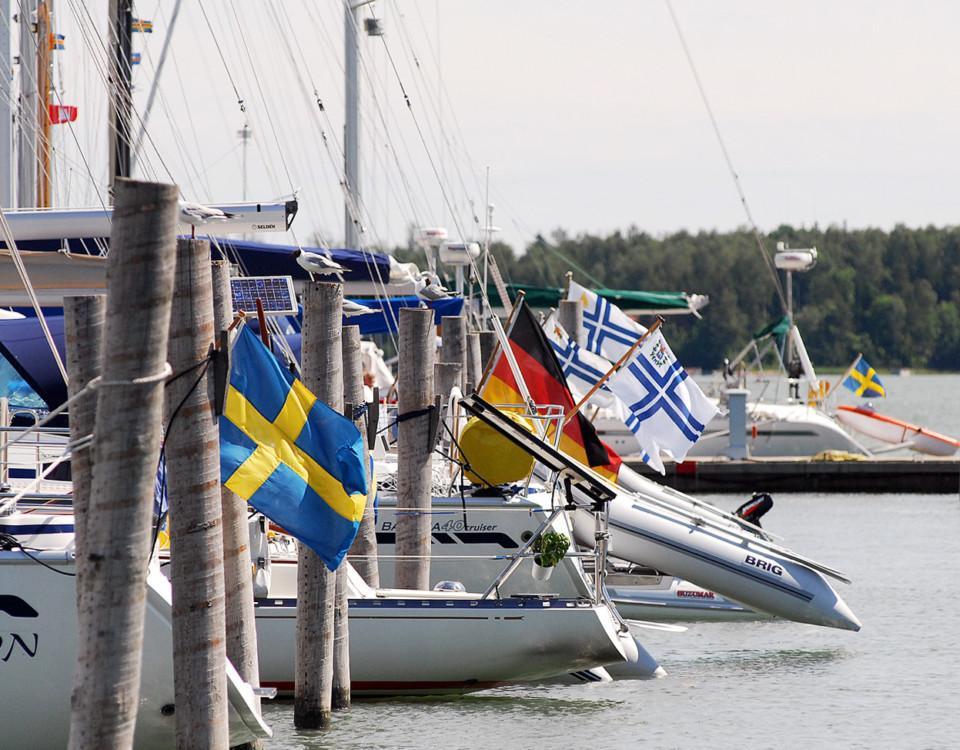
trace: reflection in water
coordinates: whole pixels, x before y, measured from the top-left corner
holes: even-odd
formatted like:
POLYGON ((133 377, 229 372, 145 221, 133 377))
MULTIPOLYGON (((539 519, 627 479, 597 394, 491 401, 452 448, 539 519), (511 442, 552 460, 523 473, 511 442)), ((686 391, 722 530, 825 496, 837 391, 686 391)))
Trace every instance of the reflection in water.
POLYGON ((800 672, 812 670, 826 664, 843 660, 849 656, 846 650, 841 648, 808 650, 800 649, 748 650, 734 650, 698 657, 688 662, 692 668, 707 667, 726 670, 733 669, 767 673, 780 672, 800 672))

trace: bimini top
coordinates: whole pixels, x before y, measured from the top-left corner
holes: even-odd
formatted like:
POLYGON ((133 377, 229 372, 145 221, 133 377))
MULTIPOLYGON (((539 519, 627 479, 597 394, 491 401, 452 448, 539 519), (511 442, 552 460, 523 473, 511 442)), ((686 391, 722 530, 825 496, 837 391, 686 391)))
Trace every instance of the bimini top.
MULTIPOLYGON (((698 311, 709 303, 709 296, 700 294, 691 294, 684 292, 660 292, 621 290, 605 288, 598 288, 593 290, 601 297, 616 305, 629 314, 659 314, 663 315, 678 314, 691 314, 698 315, 698 311)), ((516 300, 517 294, 520 290, 524 291, 527 304, 534 308, 555 308, 565 295, 563 289, 556 287, 543 287, 526 284, 507 284, 507 290, 512 302, 516 300)), ((488 288, 488 295, 491 300, 500 300, 495 286, 491 284, 488 288)))

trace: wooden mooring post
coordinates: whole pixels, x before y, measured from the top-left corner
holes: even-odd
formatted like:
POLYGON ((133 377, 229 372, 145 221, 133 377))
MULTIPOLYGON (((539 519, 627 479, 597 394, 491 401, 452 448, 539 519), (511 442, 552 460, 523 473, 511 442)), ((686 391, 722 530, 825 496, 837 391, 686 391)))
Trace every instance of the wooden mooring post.
POLYGON ((214 405, 214 369, 211 358, 214 341, 214 314, 209 241, 181 238, 177 243, 177 264, 168 348, 170 365, 176 374, 186 373, 170 382, 166 395, 166 418, 168 425, 165 447, 166 471, 169 503, 170 571, 173 600, 173 651, 177 748, 227 748, 229 740, 226 671, 223 546, 221 515, 219 434, 214 405))
MULTIPOLYGON (((223 540, 224 570, 226 655, 241 677, 253 686, 259 686, 259 663, 258 658, 251 556, 249 547, 250 537, 247 514, 247 502, 221 484, 220 493, 223 540)), ((234 318, 230 282, 230 264, 225 261, 213 261, 212 266, 212 278, 214 317, 214 328, 218 345, 227 346, 224 334, 234 318)), ((239 746, 236 750, 258 750, 263 746, 258 740, 239 746)))
POLYGON ((564 299, 559 301, 558 312, 558 320, 571 339, 580 346, 584 346, 583 309, 578 300, 568 300, 564 299))
MULTIPOLYGON (((72 398, 83 391, 87 385, 101 374, 103 347, 103 332, 106 308, 106 298, 103 294, 64 298, 64 334, 68 375, 68 396, 72 398)), ((87 522, 92 472, 92 445, 72 449, 70 458, 76 557, 78 567, 86 563, 87 522)), ((82 438, 93 433, 95 425, 97 394, 95 390, 89 390, 72 404, 69 410, 70 440, 75 443, 82 438)), ((78 605, 83 592, 78 581, 77 591, 78 605)), ((84 583, 89 583, 89 576, 80 576, 84 583)))
MULTIPOLYGON (((379 568, 377 554, 375 511, 372 501, 368 500, 357 536, 350 550, 350 562, 367 584, 374 588, 379 588, 379 568)), ((360 331, 358 326, 350 325, 343 327, 342 335, 344 402, 357 408, 364 404, 362 360, 360 346, 360 331)), ((366 437, 368 416, 364 410, 354 421, 361 434, 366 437)), ((369 469, 369 450, 365 439, 364 462, 369 469)), ((368 499, 374 495, 368 490, 368 499)), ((372 475, 369 478, 371 482, 376 481, 372 475)))
MULTIPOLYGON (((334 676, 334 630, 337 575, 328 571, 320 557, 306 545, 300 544, 298 548, 298 582, 294 722, 301 730, 330 727, 334 676)), ((303 383, 318 398, 338 412, 342 412, 343 396, 342 351, 341 338, 343 293, 341 284, 311 282, 306 286, 303 297, 304 313, 301 362, 303 383)))
POLYGON ((481 353, 481 366, 483 371, 490 367, 490 360, 498 345, 497 335, 495 331, 479 330, 481 353))
POLYGON ((467 370, 464 378, 465 386, 464 395, 468 395, 474 392, 481 380, 483 371, 483 365, 481 349, 481 339, 480 332, 474 330, 467 333, 467 370))
POLYGON ((398 514, 396 526, 396 587, 404 589, 429 589, 429 572, 432 466, 431 456, 433 447, 430 443, 436 418, 434 403, 434 372, 435 348, 433 311, 428 309, 404 308, 400 310, 400 328, 398 390, 398 480, 397 503, 400 508, 421 510, 420 514, 408 511, 398 514))
POLYGON ((168 334, 174 275, 178 191, 176 186, 117 179, 111 231, 102 377, 98 384, 93 476, 87 517, 97 521, 86 525, 85 560, 77 566, 79 590, 85 591, 78 617, 76 666, 71 703, 70 749, 74 750, 131 749, 139 701, 148 560, 152 543, 151 523, 155 483, 160 449, 168 334))
POLYGON ((441 349, 439 361, 446 363, 459 363, 460 367, 457 384, 462 391, 465 387, 468 364, 467 343, 467 319, 463 316, 443 316, 441 320, 441 349))

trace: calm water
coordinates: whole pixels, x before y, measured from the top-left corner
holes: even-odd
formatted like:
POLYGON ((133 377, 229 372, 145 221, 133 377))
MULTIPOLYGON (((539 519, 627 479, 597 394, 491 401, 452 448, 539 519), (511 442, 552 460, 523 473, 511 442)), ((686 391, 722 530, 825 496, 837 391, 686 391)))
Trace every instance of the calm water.
MULTIPOLYGON (((520 687, 490 691, 458 699, 361 702, 336 718, 334 729, 324 734, 299 733, 292 727, 292 704, 270 704, 265 709, 276 735, 269 748, 477 748, 602 747, 701 748, 953 748, 960 745, 960 503, 959 496, 780 494, 765 526, 786 537, 789 546, 847 572, 855 583, 836 586, 864 624, 859 634, 784 622, 696 624, 680 635, 649 631, 642 641, 670 674, 661 680, 564 687, 520 687)), ((884 379, 897 398, 877 408, 950 434, 960 434, 960 376, 916 376, 884 379)), ((706 498, 725 508, 735 508, 741 498, 727 495, 706 498)))

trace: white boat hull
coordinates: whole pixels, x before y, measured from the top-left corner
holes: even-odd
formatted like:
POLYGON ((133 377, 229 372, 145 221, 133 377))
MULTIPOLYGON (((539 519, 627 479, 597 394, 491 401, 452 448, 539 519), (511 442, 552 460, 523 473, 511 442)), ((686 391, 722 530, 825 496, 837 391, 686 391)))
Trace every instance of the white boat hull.
MULTIPOLYGON (((860 623, 819 572, 773 551, 766 545, 755 544, 715 524, 698 525, 687 517, 623 492, 609 506, 611 554, 618 558, 669 573, 764 612, 799 622, 859 631, 860 623)), ((577 541, 582 544, 590 543, 594 533, 594 517, 584 509, 575 513, 574 528, 577 541)))
POLYGON ((607 578, 608 594, 622 616, 627 619, 657 622, 729 621, 767 619, 769 615, 752 609, 717 593, 672 576, 625 576, 614 574, 607 578))
MULTIPOLYGON (((461 694, 512 683, 536 680, 626 660, 611 610, 582 601, 525 599, 399 599, 393 598, 350 599, 350 648, 352 693, 363 696, 461 694)), ((290 600, 271 605, 268 600, 257 603, 257 622, 261 683, 288 695, 294 691, 296 604, 290 600)))
MULTIPOLYGON (((444 580, 460 580, 468 590, 483 590, 507 564, 504 556, 520 548, 527 535, 535 531, 548 511, 535 502, 536 494, 531 499, 507 503, 495 498, 435 498, 433 503, 431 585, 444 580)), ((703 592, 709 596, 683 597, 688 590, 704 590, 674 577, 631 576, 628 584, 617 574, 606 578, 607 590, 624 619, 659 620, 735 619, 767 617, 712 592, 703 592), (672 598, 678 601, 678 607, 667 606, 672 598)), ((524 562, 500 589, 506 593, 529 592, 556 593, 562 596, 590 595, 590 588, 583 583, 585 574, 578 558, 568 557, 557 566, 548 581, 533 578, 531 563, 524 562)), ((382 498, 378 516, 378 545, 381 555, 379 566, 381 582, 386 586, 394 585, 394 565, 390 555, 395 554, 394 533, 396 518, 393 498, 382 498)), ((651 656, 644 677, 658 676, 658 666, 651 656)), ((566 518, 560 518, 556 530, 572 536, 566 518)), ((663 494, 663 498, 678 502, 672 494, 663 494)), ((703 509, 691 502, 689 509, 703 509)), ((662 489, 659 485, 649 482, 652 487, 662 489)))
POLYGON ((889 444, 895 445, 907 442, 911 450, 929 455, 942 456, 954 456, 960 448, 960 441, 913 424, 866 409, 841 406, 836 413, 836 418, 846 426, 860 433, 889 444))
MULTIPOLYGON (((826 450, 831 450, 862 454, 866 453, 865 448, 839 424, 822 411, 802 404, 774 404, 752 403, 747 406, 746 445, 749 456, 759 458, 812 456, 826 450)), ((688 452, 687 459, 727 455, 729 444, 729 421, 724 413, 714 418, 698 441, 688 452)), ((631 432, 618 420, 607 418, 597 419, 597 428, 601 438, 623 456, 641 453, 639 444, 631 432)))
MULTIPOLYGON (((70 697, 75 659, 76 633, 75 577, 59 575, 18 552, 0 552, 0 595, 7 606, 0 606, 0 723, 4 748, 64 748, 68 743, 70 719, 70 697), (28 605, 35 615, 16 615, 18 600, 28 605)), ((174 701, 169 585, 158 572, 149 576, 144 633, 144 647, 139 705, 134 741, 138 750, 167 750, 175 745, 175 714, 168 712, 174 701)), ((259 716, 252 691, 228 664, 228 689, 231 746, 270 736, 270 731, 259 716)), ((72 552, 61 550, 32 553, 50 566, 67 574, 75 572, 72 552)))

